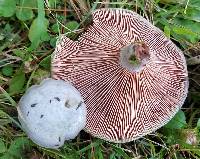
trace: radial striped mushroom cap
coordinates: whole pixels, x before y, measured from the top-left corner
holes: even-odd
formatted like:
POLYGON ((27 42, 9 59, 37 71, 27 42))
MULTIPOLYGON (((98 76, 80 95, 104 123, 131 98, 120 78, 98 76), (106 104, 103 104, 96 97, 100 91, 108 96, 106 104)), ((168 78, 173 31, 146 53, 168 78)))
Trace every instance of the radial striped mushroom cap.
POLYGON ((184 56, 180 50, 158 29, 138 14, 128 10, 118 9, 98 9, 93 14, 93 23, 81 37, 77 41, 73 41, 64 36, 60 39, 52 58, 52 77, 56 79, 61 79, 69 81, 80 91, 85 101, 87 109, 87 122, 85 130, 95 136, 109 141, 122 143, 131 141, 152 132, 156 130, 168 122, 177 112, 182 106, 187 95, 188 85, 188 75, 184 56))

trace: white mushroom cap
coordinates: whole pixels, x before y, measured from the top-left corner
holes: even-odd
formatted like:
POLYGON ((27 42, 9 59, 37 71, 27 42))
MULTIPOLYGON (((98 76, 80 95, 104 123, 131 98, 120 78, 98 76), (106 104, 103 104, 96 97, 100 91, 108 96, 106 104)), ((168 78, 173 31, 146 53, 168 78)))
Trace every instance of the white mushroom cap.
POLYGON ((77 41, 72 41, 64 35, 58 44, 52 60, 52 78, 67 80, 73 83, 83 96, 87 109, 87 122, 85 130, 95 136, 113 142, 128 142, 139 138, 158 129, 169 121, 177 112, 182 106, 187 95, 188 87, 188 78, 187 67, 183 53, 173 43, 170 39, 166 37, 162 31, 154 26, 138 14, 128 10, 120 9, 97 9, 93 14, 93 22, 77 41), (136 66, 130 63, 131 54, 135 56, 139 62, 136 66))
POLYGON ((81 130, 85 127, 86 121, 86 107, 80 94, 69 82, 65 82, 61 80, 46 79, 39 85, 35 85, 29 88, 27 92, 23 96, 20 100, 18 107, 18 112, 19 116, 18 117, 24 130, 33 141, 39 145, 48 148, 57 148, 63 145, 65 140, 67 140, 75 138, 81 130))

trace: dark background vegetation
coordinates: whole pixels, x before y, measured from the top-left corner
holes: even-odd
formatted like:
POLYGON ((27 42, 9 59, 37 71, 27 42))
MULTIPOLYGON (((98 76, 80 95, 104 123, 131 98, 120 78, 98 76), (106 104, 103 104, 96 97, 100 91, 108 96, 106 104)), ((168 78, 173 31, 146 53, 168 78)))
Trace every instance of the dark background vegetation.
POLYGON ((86 158, 99 159, 107 158, 111 159, 124 158, 130 158, 141 159, 145 158, 152 159, 165 159, 200 158, 200 78, 200 0, 145 0, 106 0, 102 1, 88 0, 24 0, 0 0, 0 159, 45 159, 49 158, 66 159, 86 158), (186 58, 188 67, 190 84, 188 96, 183 107, 173 119, 165 126, 157 131, 138 140, 124 144, 114 144, 97 139, 82 131, 77 138, 71 141, 66 141, 66 144, 58 150, 54 150, 42 148, 30 141, 21 129, 17 119, 17 115, 16 106, 20 98, 31 85, 39 83, 43 79, 50 76, 50 57, 56 45, 56 41, 59 36, 64 33, 72 39, 75 39, 86 29, 90 22, 91 12, 98 8, 106 8, 104 7, 119 8, 125 8, 134 11, 143 16, 164 31, 165 35, 171 39, 183 52, 186 58))

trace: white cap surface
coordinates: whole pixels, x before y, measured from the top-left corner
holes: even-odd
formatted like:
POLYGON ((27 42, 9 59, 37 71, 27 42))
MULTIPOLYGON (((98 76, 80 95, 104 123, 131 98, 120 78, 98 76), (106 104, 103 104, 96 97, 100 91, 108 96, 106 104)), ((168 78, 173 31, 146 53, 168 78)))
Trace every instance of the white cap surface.
POLYGON ((67 140, 75 138, 81 130, 85 127, 86 121, 86 107, 80 94, 69 82, 65 82, 61 80, 46 79, 39 85, 32 86, 28 90, 20 100, 18 107, 19 120, 21 123, 24 130, 33 141, 39 145, 48 148, 57 148, 63 145, 65 140, 67 140))

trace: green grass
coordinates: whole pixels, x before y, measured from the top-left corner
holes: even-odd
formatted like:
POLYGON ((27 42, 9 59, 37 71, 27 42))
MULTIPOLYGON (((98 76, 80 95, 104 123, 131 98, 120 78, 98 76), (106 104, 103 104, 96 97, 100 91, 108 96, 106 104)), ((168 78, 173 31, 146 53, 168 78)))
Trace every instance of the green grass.
POLYGON ((143 0, 123 1, 104 1, 106 2, 84 0, 64 1, 48 0, 49 4, 43 4, 43 0, 0 0, 0 159, 16 159, 21 158, 26 159, 35 157, 44 159, 48 158, 65 159, 88 158, 97 159, 110 158, 108 159, 127 158, 140 158, 157 159, 172 158, 176 159, 187 158, 200 158, 200 147, 199 143, 200 137, 200 60, 199 56, 200 54, 200 20, 199 16, 200 8, 200 4, 199 0, 156 0, 145 4, 143 0), (67 142, 64 146, 58 150, 45 149, 38 146, 29 140, 21 128, 17 118, 16 106, 20 98, 31 85, 39 83, 43 79, 50 76, 50 56, 54 49, 59 35, 64 33, 70 38, 75 39, 83 32, 90 22, 91 15, 91 11, 101 7, 124 8, 135 11, 149 20, 158 27, 182 49, 188 62, 188 66, 190 85, 188 97, 182 109, 171 122, 153 134, 148 135, 138 140, 124 144, 116 144, 107 142, 93 137, 82 131, 76 139, 67 142), (185 141, 190 139, 191 145, 185 141))

